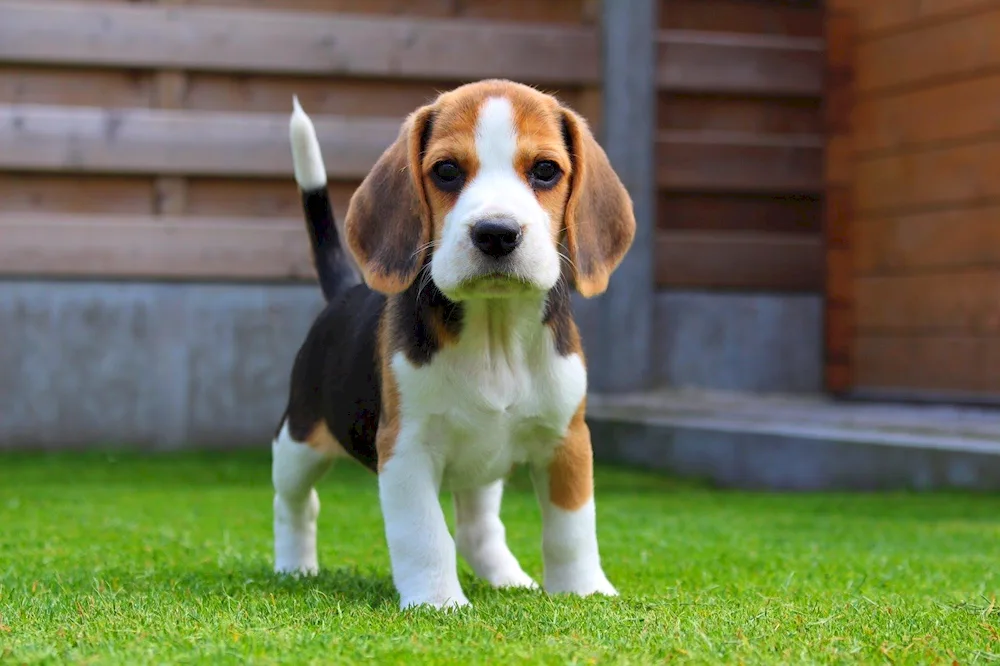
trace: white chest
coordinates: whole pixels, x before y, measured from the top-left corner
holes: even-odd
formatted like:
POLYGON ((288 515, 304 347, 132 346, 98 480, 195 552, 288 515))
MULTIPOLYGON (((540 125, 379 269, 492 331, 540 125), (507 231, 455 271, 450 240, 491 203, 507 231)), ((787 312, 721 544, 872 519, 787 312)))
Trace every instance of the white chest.
POLYGON ((586 372, 580 355, 558 356, 547 328, 535 340, 519 341, 502 349, 478 348, 473 344, 462 344, 442 350, 427 366, 416 367, 399 354, 392 361, 400 392, 401 424, 399 447, 414 446, 426 447, 440 467, 443 487, 454 490, 480 486, 505 476, 516 463, 545 461, 561 440, 586 391, 586 372))

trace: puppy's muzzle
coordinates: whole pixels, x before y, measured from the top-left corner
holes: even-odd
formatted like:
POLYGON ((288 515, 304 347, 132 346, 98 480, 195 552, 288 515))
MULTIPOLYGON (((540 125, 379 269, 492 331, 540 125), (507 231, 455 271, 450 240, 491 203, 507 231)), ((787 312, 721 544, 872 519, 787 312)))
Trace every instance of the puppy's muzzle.
POLYGON ((478 221, 471 227, 470 232, 473 245, 485 255, 497 259, 510 255, 521 243, 523 235, 520 225, 513 219, 508 217, 492 217, 478 221))

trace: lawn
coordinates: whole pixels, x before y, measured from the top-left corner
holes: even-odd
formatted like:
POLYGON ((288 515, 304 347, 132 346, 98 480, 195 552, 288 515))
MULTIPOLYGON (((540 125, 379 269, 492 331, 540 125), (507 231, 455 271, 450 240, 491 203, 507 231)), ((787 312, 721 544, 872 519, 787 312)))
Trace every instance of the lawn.
MULTIPOLYGON (((496 592, 475 581, 463 563, 462 581, 474 607, 447 616, 426 611, 399 612, 391 583, 374 478, 350 463, 335 469, 321 485, 320 558, 324 573, 312 580, 282 580, 271 573, 269 454, 260 453, 140 456, 98 454, 0 455, 0 662, 175 663, 523 663, 909 663, 1000 662, 1000 608, 993 603, 1000 586, 1000 497, 957 494, 801 495, 725 492, 642 473, 600 468, 597 475, 600 540, 607 573, 622 594, 617 599, 548 597, 539 592, 496 592)), ((504 511, 511 547, 529 573, 541 578, 539 517, 525 476, 511 480, 504 511)))

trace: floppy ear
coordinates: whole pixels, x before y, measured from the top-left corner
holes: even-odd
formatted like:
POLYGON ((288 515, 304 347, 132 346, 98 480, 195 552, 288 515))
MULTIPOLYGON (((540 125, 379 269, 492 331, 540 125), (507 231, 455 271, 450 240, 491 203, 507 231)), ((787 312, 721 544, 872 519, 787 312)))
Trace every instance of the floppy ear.
POLYGON ((573 169, 571 174, 569 195, 564 215, 567 248, 572 259, 576 290, 586 298, 602 294, 607 288, 610 276, 625 255, 633 240, 636 226, 631 198, 612 167, 605 152, 593 136, 585 120, 574 112, 563 108, 563 133, 571 156, 573 169))
POLYGON ((423 266, 428 245, 431 239, 431 216, 426 197, 420 165, 422 153, 429 135, 432 107, 423 107, 412 114, 404 121, 397 139, 381 156, 351 198, 344 225, 347 244, 360 268, 367 285, 374 290, 387 294, 400 293, 410 286, 423 266))

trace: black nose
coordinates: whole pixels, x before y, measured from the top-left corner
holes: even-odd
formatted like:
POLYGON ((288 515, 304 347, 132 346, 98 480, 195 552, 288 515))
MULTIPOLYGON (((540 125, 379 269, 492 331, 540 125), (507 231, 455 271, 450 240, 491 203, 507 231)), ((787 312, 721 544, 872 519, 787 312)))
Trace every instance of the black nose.
POLYGON ((476 223, 472 226, 471 235, 473 244, 481 251, 489 256, 497 258, 505 256, 513 252, 521 242, 522 236, 520 225, 515 221, 509 218, 489 218, 476 223))

